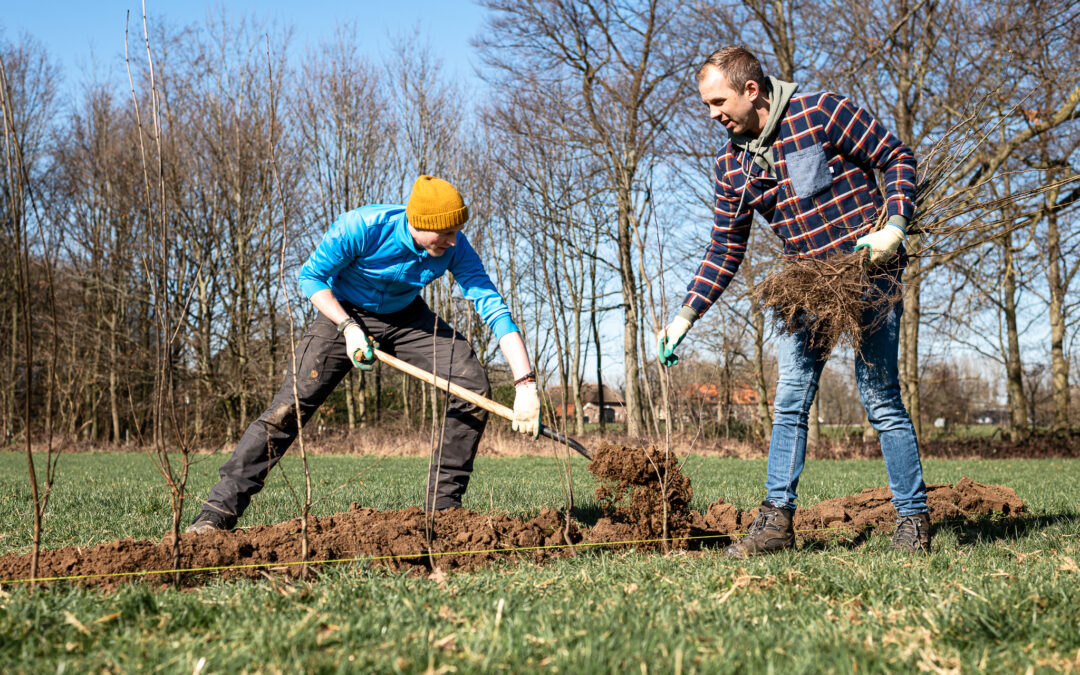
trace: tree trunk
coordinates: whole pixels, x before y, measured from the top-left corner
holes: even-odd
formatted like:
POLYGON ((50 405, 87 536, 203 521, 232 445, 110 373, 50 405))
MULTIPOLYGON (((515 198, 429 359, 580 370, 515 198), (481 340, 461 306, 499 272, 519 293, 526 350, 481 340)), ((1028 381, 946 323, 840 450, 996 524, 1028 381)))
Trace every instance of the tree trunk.
POLYGON ((815 447, 819 444, 820 438, 819 404, 820 398, 820 388, 815 396, 809 411, 808 416, 807 448, 811 448, 815 447))
POLYGON ((878 434, 870 422, 868 416, 864 409, 862 416, 862 437, 863 441, 872 441, 877 439, 878 434))
POLYGON ((13 438, 15 434, 16 397, 15 392, 15 386, 17 374, 18 352, 18 335, 19 327, 17 303, 12 303, 11 310, 10 335, 9 337, 10 351, 9 355, 7 381, 10 385, 4 388, 5 394, 4 427, 3 442, 13 438))
POLYGON ((367 380, 365 372, 354 369, 356 376, 353 383, 353 388, 355 393, 356 411, 356 418, 360 428, 368 427, 369 415, 367 396, 367 380))
POLYGON ((108 322, 109 340, 108 389, 112 442, 120 443, 120 422, 117 365, 119 357, 117 340, 118 320, 114 313, 108 322))
MULTIPOLYGON (((901 319, 901 348, 900 373, 902 397, 912 422, 917 438, 922 438, 919 379, 919 359, 918 354, 921 308, 921 278, 922 258, 913 257, 910 261, 904 273, 904 309, 901 319)), ((909 248, 916 251, 919 247, 921 236, 912 233, 909 237, 909 248)))
POLYGON ((580 435, 584 434, 584 415, 582 393, 583 381, 581 360, 582 356, 581 308, 579 299, 575 299, 578 310, 573 314, 574 336, 573 358, 571 362, 572 388, 572 395, 574 411, 574 426, 575 434, 580 435))
POLYGON ((1064 344, 1067 324, 1064 307, 1065 286, 1062 282, 1060 250, 1060 235, 1056 212, 1050 212, 1047 218, 1047 269, 1046 273, 1049 290, 1049 313, 1051 352, 1051 377, 1053 408, 1053 430, 1062 431, 1069 429, 1069 410, 1070 400, 1068 362, 1065 356, 1064 344))
POLYGON ((376 425, 380 420, 381 400, 382 370, 381 365, 377 364, 374 370, 374 390, 373 413, 373 420, 376 425))
POLYGON ((351 431, 355 429, 356 425, 355 394, 356 385, 355 380, 355 371, 350 371, 345 378, 346 392, 345 398, 346 402, 347 424, 347 428, 351 431))
POLYGON ((752 300, 751 312, 754 341, 753 361, 754 385, 758 400, 757 406, 759 423, 763 439, 771 439, 772 423, 768 400, 768 386, 765 378, 764 365, 764 347, 765 325, 764 313, 758 301, 752 300))
POLYGON ((1013 438, 1022 435, 1028 426, 1027 407, 1023 385, 1023 370, 1019 344, 1016 302, 1017 283, 1011 233, 1006 233, 1001 240, 1003 251, 1003 318, 1005 322, 1007 347, 1006 360, 1006 368, 1008 403, 1010 415, 1009 430, 1013 438))
POLYGON ((595 347, 596 361, 597 400, 599 420, 599 428, 602 433, 606 432, 605 401, 602 372, 602 345, 598 325, 598 314, 596 310, 596 279, 594 266, 591 281, 592 286, 590 319, 594 345, 595 347))
POLYGON ((620 197, 618 243, 619 267, 624 314, 624 356, 626 433, 632 438, 640 437, 643 431, 643 422, 639 384, 638 322, 637 313, 637 289, 633 270, 632 247, 632 238, 630 230, 629 195, 620 197))

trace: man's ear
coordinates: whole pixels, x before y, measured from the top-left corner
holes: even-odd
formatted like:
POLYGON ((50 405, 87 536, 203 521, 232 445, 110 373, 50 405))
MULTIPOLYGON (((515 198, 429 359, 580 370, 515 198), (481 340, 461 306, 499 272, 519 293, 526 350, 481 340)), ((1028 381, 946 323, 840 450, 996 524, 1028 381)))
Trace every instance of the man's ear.
POLYGON ((744 94, 749 101, 754 102, 757 100, 760 94, 760 88, 757 82, 753 80, 748 80, 744 87, 744 94))

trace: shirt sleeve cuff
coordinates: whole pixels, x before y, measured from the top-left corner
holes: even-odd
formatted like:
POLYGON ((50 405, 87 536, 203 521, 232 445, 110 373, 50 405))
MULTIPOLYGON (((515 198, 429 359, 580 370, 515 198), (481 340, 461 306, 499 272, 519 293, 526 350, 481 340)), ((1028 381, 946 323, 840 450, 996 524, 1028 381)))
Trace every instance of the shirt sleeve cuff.
POLYGON ((889 217, 886 224, 899 228, 906 236, 907 230, 907 226, 909 221, 907 217, 899 214, 896 214, 889 217))
POLYGON ((311 298, 314 294, 322 290, 331 288, 328 284, 322 281, 308 277, 308 278, 299 278, 299 286, 302 292, 307 298, 311 298))
POLYGON ((687 320, 692 326, 699 317, 698 312, 692 307, 684 304, 677 315, 687 320))
POLYGON ((501 340, 503 336, 511 332, 520 332, 520 330, 513 321, 509 313, 506 313, 491 322, 490 327, 494 334, 497 340, 501 340))

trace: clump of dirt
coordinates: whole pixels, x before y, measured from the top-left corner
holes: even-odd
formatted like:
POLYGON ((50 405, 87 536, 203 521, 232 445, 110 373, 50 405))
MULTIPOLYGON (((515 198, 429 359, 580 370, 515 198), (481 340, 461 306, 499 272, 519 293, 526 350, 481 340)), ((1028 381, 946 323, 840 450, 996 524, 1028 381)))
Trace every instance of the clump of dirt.
POLYGON ((688 547, 691 522, 689 506, 692 490, 689 479, 681 473, 677 456, 654 447, 643 449, 603 443, 595 453, 587 469, 601 482, 596 490, 596 497, 605 513, 588 532, 589 542, 636 542, 631 546, 647 550, 670 548, 684 549, 688 547))
MULTIPOLYGON (((886 486, 864 490, 856 495, 830 499, 808 508, 796 509, 793 525, 798 535, 807 538, 820 538, 843 530, 854 535, 865 529, 890 529, 894 526, 897 514, 891 503, 892 493, 886 486)), ((1006 487, 982 484, 965 477, 954 486, 947 483, 927 485, 927 491, 931 522, 940 522, 959 519, 972 519, 988 515, 1018 516, 1027 513, 1026 506, 1014 491, 1006 487)), ((756 508, 747 512, 740 512, 732 505, 721 499, 709 506, 705 513, 695 518, 694 525, 701 535, 729 536, 745 532, 758 512, 756 508)))
POLYGON ((692 512, 692 533, 693 541, 700 547, 712 547, 725 545, 734 539, 736 535, 746 532, 758 509, 747 512, 739 511, 735 505, 727 502, 722 497, 708 506, 704 513, 692 512))
MULTIPOLYGON (((529 520, 452 508, 432 515, 429 545, 427 515, 417 507, 396 511, 379 511, 354 505, 345 513, 309 519, 309 560, 359 560, 417 573, 470 569, 503 559, 542 561, 574 554, 570 545, 582 543, 637 542, 623 545, 648 550, 664 549, 661 538, 671 539, 671 548, 696 549, 717 546, 746 531, 758 509, 743 512, 720 498, 703 513, 690 512, 691 486, 675 458, 655 448, 643 449, 605 444, 596 453, 589 469, 601 482, 596 494, 605 513, 592 528, 582 530, 552 508, 529 520), (664 535, 665 502, 668 526, 664 535)), ((258 578, 268 572, 292 576, 300 574, 301 542, 299 519, 271 526, 257 526, 236 531, 181 536, 181 557, 184 568, 230 568, 184 574, 185 586, 200 585, 213 576, 258 578)), ((40 552, 38 578, 73 577, 79 582, 107 588, 136 579, 164 586, 170 575, 138 573, 172 568, 172 545, 168 539, 159 541, 124 539, 90 547, 74 546, 40 552)), ((847 533, 858 535, 876 528, 891 528, 896 519, 888 488, 878 487, 797 510, 794 525, 799 537, 814 538, 847 533)), ((977 483, 965 477, 955 485, 941 484, 927 486, 932 520, 971 519, 987 515, 1019 516, 1028 510, 1012 489, 977 483)), ((0 556, 0 580, 27 579, 30 574, 30 555, 0 556)))
MULTIPOLYGON (((431 545, 427 546, 427 529, 424 511, 417 507, 396 511, 380 511, 353 505, 348 512, 309 519, 309 560, 365 559, 397 570, 416 571, 471 569, 499 559, 516 558, 541 562, 553 556, 571 555, 566 545, 580 542, 582 537, 576 526, 554 510, 549 509, 528 520, 501 515, 486 515, 458 508, 434 513, 431 545)), ((293 562, 301 560, 301 522, 297 519, 278 524, 258 526, 235 531, 180 536, 181 558, 184 568, 230 567, 218 573, 227 578, 262 576, 267 571, 297 577, 302 567, 293 562), (251 564, 259 567, 235 568, 251 564)), ((171 534, 161 541, 123 539, 91 547, 72 546, 40 552, 38 578, 92 575, 81 581, 107 588, 139 577, 157 585, 170 582, 169 574, 132 575, 145 570, 170 570, 173 566, 171 534)), ((30 554, 0 556, 0 579, 20 579, 30 577, 30 554)), ((183 578, 186 585, 200 585, 207 577, 189 573, 183 578)))

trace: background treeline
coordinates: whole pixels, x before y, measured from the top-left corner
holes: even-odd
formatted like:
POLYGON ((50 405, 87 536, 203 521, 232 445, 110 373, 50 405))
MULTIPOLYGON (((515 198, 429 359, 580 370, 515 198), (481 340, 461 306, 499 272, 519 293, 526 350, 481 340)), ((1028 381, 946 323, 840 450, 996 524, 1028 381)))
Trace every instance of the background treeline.
MULTIPOLYGON (((706 244, 711 224, 712 163, 725 136, 698 101, 693 70, 713 48, 737 42, 762 56, 768 74, 799 82, 803 91, 832 90, 852 96, 921 154, 959 126, 986 136, 940 190, 959 190, 989 177, 987 196, 1017 194, 1077 174, 1080 5, 1050 1, 840 0, 812 4, 753 0, 725 3, 484 0, 489 19, 475 43, 484 83, 470 86, 446 74, 421 34, 398 39, 393 52, 373 60, 357 27, 328 28, 324 43, 302 52, 289 46, 289 30, 234 16, 175 29, 150 21, 149 50, 133 20, 129 41, 131 88, 86 81, 71 101, 60 97, 61 72, 33 36, 2 36, 4 132, 0 245, 0 443, 11 444, 28 433, 99 443, 144 442, 171 429, 196 446, 215 447, 234 439, 268 402, 286 372, 291 346, 314 311, 295 286, 295 273, 337 214, 367 203, 400 203, 418 173, 441 175, 458 185, 471 207, 467 233, 510 304, 548 385, 560 385, 574 411, 566 423, 575 434, 584 431, 581 385, 602 377, 621 392, 630 436, 658 431, 666 414, 681 431, 767 435, 775 367, 772 322, 753 299, 754 287, 778 265, 778 241, 759 225, 743 267, 723 299, 688 336, 681 365, 662 377, 655 361, 654 333, 675 311, 706 244), (700 397, 701 383, 716 384, 716 397, 700 397)), ((991 419, 1016 436, 1040 427, 1067 430, 1077 411, 1077 183, 1067 183, 989 212, 977 210, 949 242, 910 240, 916 255, 907 271, 900 369, 905 399, 922 434, 937 420, 962 424, 991 419)), ((434 395, 391 370, 352 373, 320 416, 317 424, 352 428, 383 416, 430 422, 434 395)), ((864 421, 845 354, 826 370, 814 420, 857 425, 864 421)), ((497 344, 450 284, 439 282, 427 292, 428 303, 470 338, 485 362, 497 359, 497 344)), ((506 373, 491 363, 497 397, 511 395, 506 373)))

